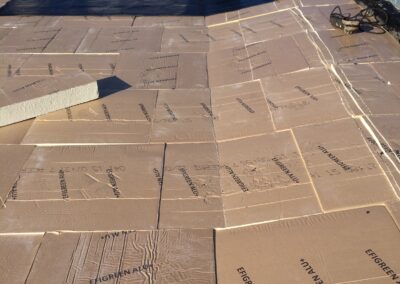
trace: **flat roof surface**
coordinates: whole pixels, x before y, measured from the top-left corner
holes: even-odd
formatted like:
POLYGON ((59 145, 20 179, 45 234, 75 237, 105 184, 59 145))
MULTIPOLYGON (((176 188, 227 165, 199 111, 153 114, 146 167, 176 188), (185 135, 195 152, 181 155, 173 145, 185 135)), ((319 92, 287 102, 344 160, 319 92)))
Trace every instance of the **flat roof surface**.
POLYGON ((0 13, 0 89, 5 98, 21 87, 26 94, 42 92, 33 82, 59 80, 73 74, 86 73, 97 82, 100 98, 0 128, 0 271, 5 283, 201 283, 294 283, 400 283, 400 44, 390 35, 377 28, 348 35, 330 25, 329 14, 336 5, 354 15, 362 8, 351 0, 281 0, 276 2, 173 1, 178 10, 162 2, 169 10, 144 5, 141 11, 138 2, 120 1, 103 6, 97 1, 28 2, 10 1, 0 13))

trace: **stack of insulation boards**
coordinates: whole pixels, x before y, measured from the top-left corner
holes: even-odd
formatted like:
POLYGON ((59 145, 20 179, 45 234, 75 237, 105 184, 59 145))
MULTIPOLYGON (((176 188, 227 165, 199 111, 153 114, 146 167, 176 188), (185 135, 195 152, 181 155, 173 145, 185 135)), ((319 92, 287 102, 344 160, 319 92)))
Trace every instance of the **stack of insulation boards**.
POLYGON ((10 0, 0 0, 0 7, 5 6, 3 5, 7 5, 5 4, 10 0))
POLYGON ((348 35, 331 27, 328 14, 339 3, 343 11, 354 13, 362 9, 350 0, 282 0, 206 17, 186 16, 134 17, 0 16, 0 82, 45 77, 53 78, 83 72, 98 80, 100 99, 0 128, 0 283, 246 283, 338 283, 400 283, 400 45, 388 34, 365 32, 348 35))

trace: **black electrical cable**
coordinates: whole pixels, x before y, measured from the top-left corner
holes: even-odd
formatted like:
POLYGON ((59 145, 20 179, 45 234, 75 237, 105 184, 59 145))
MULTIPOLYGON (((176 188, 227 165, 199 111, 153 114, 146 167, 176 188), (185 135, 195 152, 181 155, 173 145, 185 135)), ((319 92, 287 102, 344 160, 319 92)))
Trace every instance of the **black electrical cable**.
POLYGON ((336 6, 332 11, 330 15, 330 21, 332 25, 341 29, 346 33, 351 34, 360 30, 375 33, 384 33, 386 32, 384 28, 388 21, 388 17, 387 13, 383 9, 378 6, 374 6, 368 7, 362 10, 356 14, 352 16, 350 13, 346 14, 343 13, 340 6, 336 6), (377 15, 381 15, 378 20, 377 15), (374 28, 378 28, 378 31, 374 30, 374 28))
POLYGON ((400 12, 391 2, 384 0, 355 0, 356 3, 366 8, 370 7, 375 9, 375 17, 381 22, 379 23, 384 23, 383 28, 388 32, 400 43, 400 12))

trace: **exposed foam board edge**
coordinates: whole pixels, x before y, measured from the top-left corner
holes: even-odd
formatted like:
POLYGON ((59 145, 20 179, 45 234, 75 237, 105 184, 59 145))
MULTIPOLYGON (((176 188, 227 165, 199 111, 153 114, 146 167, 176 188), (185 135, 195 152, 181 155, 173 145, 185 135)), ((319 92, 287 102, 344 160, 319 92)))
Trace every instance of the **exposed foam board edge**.
POLYGON ((65 108, 86 102, 96 99, 99 97, 97 81, 63 90, 58 91, 54 93, 29 100, 2 107, 0 109, 0 126, 3 126, 29 119, 34 117, 65 108))

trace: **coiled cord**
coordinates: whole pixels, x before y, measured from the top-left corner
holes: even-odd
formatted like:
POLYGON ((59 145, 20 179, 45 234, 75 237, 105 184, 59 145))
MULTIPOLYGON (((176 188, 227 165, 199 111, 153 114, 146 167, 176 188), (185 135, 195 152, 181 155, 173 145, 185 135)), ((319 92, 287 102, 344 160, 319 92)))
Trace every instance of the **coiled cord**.
POLYGON ((363 9, 353 16, 349 13, 345 14, 342 11, 340 6, 335 6, 330 15, 330 21, 332 25, 341 29, 346 33, 350 34, 361 30, 374 33, 384 33, 386 32, 384 28, 388 22, 389 17, 385 10, 377 5, 373 5, 363 9), (377 31, 373 28, 378 28, 378 31, 377 31))

